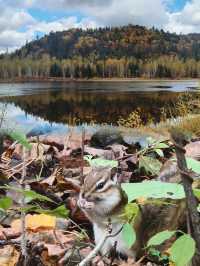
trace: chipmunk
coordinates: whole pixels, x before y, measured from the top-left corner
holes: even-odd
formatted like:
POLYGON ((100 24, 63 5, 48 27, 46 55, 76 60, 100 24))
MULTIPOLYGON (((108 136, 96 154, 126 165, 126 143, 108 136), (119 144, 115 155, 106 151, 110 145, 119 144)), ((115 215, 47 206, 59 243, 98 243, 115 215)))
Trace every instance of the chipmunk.
POLYGON ((96 245, 101 240, 103 236, 108 234, 108 221, 110 221, 112 228, 112 233, 113 237, 108 238, 100 251, 102 255, 109 254, 109 253, 115 245, 116 252, 124 257, 131 257, 135 260, 138 254, 141 250, 145 242, 154 234, 163 230, 174 230, 178 225, 180 218, 183 213, 183 208, 180 208, 174 205, 167 205, 156 207, 152 205, 148 205, 142 208, 141 207, 141 212, 134 221, 134 227, 136 234, 136 242, 129 250, 123 238, 121 229, 124 223, 122 216, 124 208, 127 203, 127 197, 125 193, 118 182, 117 172, 116 169, 104 168, 94 168, 85 178, 79 195, 78 204, 80 208, 81 208, 93 225, 94 236, 96 245))

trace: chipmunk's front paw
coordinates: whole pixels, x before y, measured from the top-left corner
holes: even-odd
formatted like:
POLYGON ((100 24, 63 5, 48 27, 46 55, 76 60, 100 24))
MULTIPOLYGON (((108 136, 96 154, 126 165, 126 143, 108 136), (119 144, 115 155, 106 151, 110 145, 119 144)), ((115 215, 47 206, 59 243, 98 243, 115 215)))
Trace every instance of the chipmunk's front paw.
POLYGON ((90 202, 84 199, 79 199, 77 203, 80 208, 83 209, 93 209, 94 207, 94 203, 92 202, 90 202))

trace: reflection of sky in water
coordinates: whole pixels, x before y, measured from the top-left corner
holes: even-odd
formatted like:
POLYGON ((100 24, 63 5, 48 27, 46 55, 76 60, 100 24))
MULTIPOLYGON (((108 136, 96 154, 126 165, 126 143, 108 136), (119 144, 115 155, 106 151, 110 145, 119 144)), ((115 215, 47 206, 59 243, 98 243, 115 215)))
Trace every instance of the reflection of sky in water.
MULTIPOLYGON (((6 106, 2 103, 0 103, 0 110, 4 110, 6 108, 5 116, 2 127, 3 130, 19 130, 25 132, 23 133, 37 132, 39 135, 44 134, 57 133, 64 134, 68 132, 72 126, 70 127, 67 125, 60 123, 50 123, 41 118, 37 117, 35 117, 32 115, 27 114, 22 110, 18 107, 17 107, 13 104, 7 104, 6 106)), ((97 125, 93 126, 85 125, 81 125, 83 126, 76 126, 72 128, 77 132, 81 132, 83 128, 83 127, 87 130, 91 132, 93 132, 97 130, 97 129, 101 127, 97 125)))

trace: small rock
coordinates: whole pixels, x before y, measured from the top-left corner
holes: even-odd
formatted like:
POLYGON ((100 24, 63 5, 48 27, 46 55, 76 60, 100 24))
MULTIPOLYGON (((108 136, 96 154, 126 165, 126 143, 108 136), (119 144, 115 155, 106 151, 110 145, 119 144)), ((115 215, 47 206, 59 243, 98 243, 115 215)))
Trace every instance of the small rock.
POLYGON ((90 140, 91 146, 95 147, 99 147, 104 148, 109 145, 111 145, 115 143, 122 144, 123 142, 123 138, 120 132, 117 130, 109 128, 105 128, 98 131, 91 137, 91 142, 90 140))

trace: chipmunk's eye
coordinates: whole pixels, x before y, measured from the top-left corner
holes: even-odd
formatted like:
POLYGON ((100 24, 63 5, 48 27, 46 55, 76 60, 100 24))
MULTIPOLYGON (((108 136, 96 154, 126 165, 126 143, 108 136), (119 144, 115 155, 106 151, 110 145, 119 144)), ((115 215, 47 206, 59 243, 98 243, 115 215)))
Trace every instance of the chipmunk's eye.
POLYGON ((101 183, 97 184, 96 189, 99 190, 103 188, 105 184, 105 182, 99 182, 101 183))

